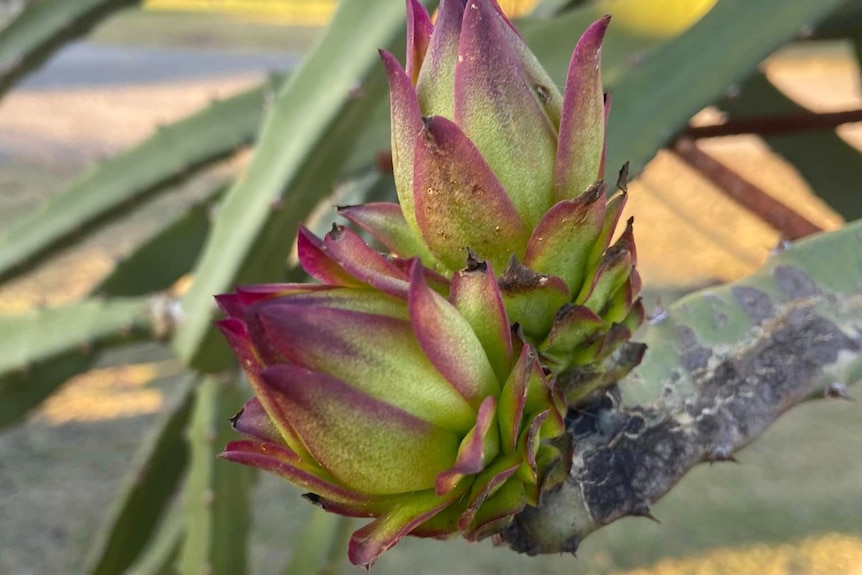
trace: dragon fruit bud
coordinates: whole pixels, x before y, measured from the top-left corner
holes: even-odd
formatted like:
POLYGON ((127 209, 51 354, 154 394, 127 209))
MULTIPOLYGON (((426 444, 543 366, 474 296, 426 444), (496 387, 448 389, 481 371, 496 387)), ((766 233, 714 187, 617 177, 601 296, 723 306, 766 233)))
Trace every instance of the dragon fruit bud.
POLYGON ((300 264, 319 283, 250 286, 216 298, 227 316, 219 325, 247 375, 255 394, 233 421, 235 429, 249 438, 227 445, 224 458, 268 470, 307 490, 307 499, 331 512, 370 519, 350 540, 349 557, 354 564, 367 566, 404 536, 439 537, 460 533, 472 541, 505 529, 524 507, 538 505, 543 493, 566 478, 572 450, 564 419, 568 409, 588 401, 638 363, 643 348, 622 347, 644 319, 632 222, 613 240, 625 203, 625 171, 620 177, 621 192, 610 195, 603 180, 604 134, 608 103, 601 90, 599 53, 609 17, 590 25, 575 47, 563 95, 559 92, 494 0, 442 0, 434 23, 418 0, 407 0, 408 30, 405 68, 390 53, 380 52, 390 87, 393 168, 400 204, 378 203, 340 208, 340 214, 378 241, 389 253, 379 253, 351 229, 336 225, 323 239, 301 228, 297 242, 300 264))
POLYGON ((336 227, 321 240, 303 228, 298 239, 299 257, 307 272, 324 283, 250 286, 216 298, 228 317, 218 323, 247 375, 256 395, 233 420, 234 428, 249 439, 229 443, 223 455, 226 459, 271 471, 309 491, 307 498, 331 512, 373 520, 354 534, 348 551, 352 563, 367 566, 405 535, 437 537, 459 533, 472 540, 502 529, 525 505, 537 505, 542 489, 558 483, 565 474, 565 397, 539 363, 537 351, 514 336, 491 265, 475 260, 448 280, 415 260, 388 260, 367 246, 354 231, 336 227))

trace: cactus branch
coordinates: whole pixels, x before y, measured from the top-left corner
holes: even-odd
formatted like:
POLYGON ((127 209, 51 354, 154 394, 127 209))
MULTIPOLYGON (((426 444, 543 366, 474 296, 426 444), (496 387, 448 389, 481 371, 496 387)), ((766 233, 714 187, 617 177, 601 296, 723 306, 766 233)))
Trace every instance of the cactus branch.
POLYGON ((139 3, 139 0, 85 0, 74 2, 68 2, 61 0, 48 0, 40 2, 30 2, 17 18, 10 23, 0 34, 0 98, 23 78, 37 69, 58 50, 73 40, 87 34, 91 29, 113 13, 139 3))
POLYGON ((862 378, 862 332, 862 298, 856 276, 852 281, 835 274, 825 280, 824 266, 853 263, 858 270, 858 254, 850 249, 857 244, 862 225, 854 224, 834 233, 820 235, 774 256, 762 271, 739 283, 687 297, 670 308, 666 319, 649 327, 644 337, 651 346, 641 367, 620 384, 620 391, 588 411, 570 414, 568 427, 576 445, 568 478, 557 490, 546 493, 539 507, 526 509, 497 540, 527 554, 573 552, 587 535, 624 516, 649 516, 649 506, 671 489, 697 463, 734 460, 732 454, 757 438, 785 411, 810 399, 834 396, 862 378), (832 253, 844 249, 852 251, 846 256, 832 253))

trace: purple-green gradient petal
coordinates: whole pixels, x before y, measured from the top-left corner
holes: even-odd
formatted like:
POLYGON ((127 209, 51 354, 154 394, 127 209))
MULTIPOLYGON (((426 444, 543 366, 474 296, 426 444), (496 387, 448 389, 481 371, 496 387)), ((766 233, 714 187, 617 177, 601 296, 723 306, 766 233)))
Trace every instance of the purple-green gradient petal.
POLYGON ((460 441, 456 434, 439 428, 402 410, 366 394, 336 377, 290 365, 279 365, 264 369, 262 376, 267 385, 281 395, 292 424, 316 462, 341 483, 362 493, 386 495, 421 490, 434 486, 436 476, 450 466, 455 459, 460 441))
MULTIPOLYGON (((407 221, 400 205, 387 202, 381 202, 352 206, 338 207, 338 214, 367 232, 384 246, 393 254, 402 258, 420 257, 428 265, 433 265, 434 259, 423 242, 413 231, 407 221)), ((409 162, 412 168, 412 154, 409 162)), ((416 138, 410 138, 414 143, 416 138)))
POLYGON ((230 461, 243 464, 274 473, 294 484, 335 501, 357 505, 367 505, 375 499, 371 496, 349 489, 335 481, 322 469, 287 448, 278 445, 248 440, 232 441, 226 447, 221 457, 230 461))
POLYGON ((512 201, 475 146, 452 121, 436 116, 426 120, 424 129, 417 137, 413 184, 416 215, 423 238, 433 253, 451 269, 459 269, 465 260, 467 247, 471 248, 483 259, 489 260, 495 268, 502 269, 511 253, 523 253, 530 233, 512 201))
POLYGON ((407 22, 407 39, 406 72, 414 86, 417 82, 419 71, 431 40, 433 29, 432 21, 425 7, 417 0, 407 0, 406 4, 407 22))
POLYGON ((383 316, 333 308, 292 305, 287 299, 264 303, 251 309, 249 315, 261 324, 262 332, 257 339, 264 339, 284 357, 286 362, 340 378, 363 392, 441 427, 464 433, 475 424, 475 408, 434 367, 423 352, 415 338, 409 322, 383 316))
POLYGON ((416 89, 423 116, 439 115, 450 119, 454 118, 454 101, 455 67, 458 60, 458 43, 464 11, 464 0, 441 0, 438 11, 433 34, 416 82, 416 89))
POLYGON ((459 487, 440 497, 432 491, 423 491, 404 498, 401 504, 393 507, 387 514, 382 516, 355 532, 352 536, 349 544, 348 553, 349 560, 355 565, 370 567, 379 556, 416 528, 456 502, 463 496, 466 487, 459 487))
POLYGON ((460 480, 466 476, 478 473, 499 453, 499 435, 494 425, 497 402, 496 397, 488 396, 481 404, 478 411, 476 425, 467 434, 461 442, 454 465, 437 476, 435 486, 438 495, 442 495, 453 489, 460 480))
POLYGON ((469 258, 468 266, 453 275, 449 297, 449 301, 468 322, 479 339, 499 381, 503 381, 507 378, 512 361, 513 352, 511 330, 500 290, 490 264, 469 258))
POLYGON ((388 78, 390 93, 391 149, 393 169, 398 199, 406 221, 409 227, 418 235, 418 228, 414 212, 413 188, 414 152, 416 137, 422 128, 422 115, 416 93, 410 80, 394 56, 384 50, 379 52, 388 78))
POLYGON ((360 286, 360 282, 345 271, 327 252, 322 240, 316 236, 304 226, 300 226, 297 238, 297 250, 299 262, 306 273, 315 279, 325 284, 340 286, 360 286))
POLYGON ((499 393, 499 383, 479 340, 466 319, 445 299, 430 288, 425 281, 421 264, 417 260, 414 264, 411 276, 409 302, 411 325, 424 354, 436 368, 469 403, 477 408, 484 398, 499 393))
POLYGON ((334 225, 332 230, 324 237, 323 244, 327 254, 335 261, 351 276, 365 284, 392 296, 406 298, 408 287, 407 279, 403 272, 393 265, 381 254, 367 245, 357 233, 346 227, 334 225))
POLYGON ((554 173, 554 196, 557 201, 576 197, 585 191, 587 187, 598 179, 601 165, 604 142, 605 110, 601 81, 600 58, 601 44, 611 16, 606 16, 588 27, 577 43, 570 62, 563 98, 563 105, 554 173))
POLYGON ((488 0, 468 0, 464 15, 459 46, 459 60, 455 69, 455 121, 480 152, 512 200, 519 214, 529 227, 536 225, 553 201, 553 170, 556 147, 556 131, 539 100, 537 93, 526 80, 519 56, 509 44, 504 29, 507 25, 488 0))

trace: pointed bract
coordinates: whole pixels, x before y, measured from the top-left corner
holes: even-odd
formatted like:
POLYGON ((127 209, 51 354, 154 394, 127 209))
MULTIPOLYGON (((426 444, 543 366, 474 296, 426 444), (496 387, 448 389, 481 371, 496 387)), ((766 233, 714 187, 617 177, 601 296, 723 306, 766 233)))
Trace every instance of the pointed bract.
POLYGON ((477 408, 487 395, 496 395, 499 391, 498 381, 478 338, 468 323, 448 301, 429 288, 424 279, 421 265, 417 261, 412 269, 409 301, 408 303, 413 331, 426 356, 437 369, 470 404, 477 408))
POLYGON ((543 355, 553 360, 560 371, 568 367, 572 355, 574 351, 605 325, 605 320, 587 307, 580 305, 568 304, 560 309, 556 314, 553 325, 547 337, 539 347, 543 355))
POLYGON ((433 25, 430 17, 424 6, 417 0, 407 0, 406 4, 407 10, 407 42, 406 73, 415 87, 420 69, 432 37, 433 25))
POLYGON ((248 401, 242 409, 231 419, 231 423, 234 430, 246 436, 266 442, 288 447, 277 427, 262 406, 258 399, 255 397, 248 401))
POLYGON ((432 491, 416 493, 400 505, 392 507, 391 511, 375 520, 354 533, 349 542, 348 556, 352 564, 371 567, 378 557, 410 532, 448 507, 462 496, 467 487, 459 487, 442 496, 438 496, 432 491))
POLYGON ((415 235, 419 236, 419 230, 414 212, 413 189, 414 150, 417 134, 422 130, 422 114, 416 93, 406 73, 394 57, 386 51, 379 51, 388 78, 390 93, 391 146, 393 170, 398 198, 406 222, 415 235))
POLYGON ((401 208, 398 204, 381 202, 352 206, 343 206, 338 208, 338 214, 364 230, 387 248, 392 254, 403 258, 420 257, 427 266, 434 266, 434 259, 421 239, 416 236, 405 218, 401 208))
POLYGON ((495 411, 497 404, 495 397, 489 395, 479 407, 475 426, 467 434, 462 441, 454 464, 451 468, 438 475, 436 481, 436 491, 438 495, 443 495, 453 489, 459 481, 466 476, 478 473, 484 469, 487 465, 499 452, 499 436, 495 427, 495 411))
POLYGON ((416 82, 416 93, 424 116, 438 115, 450 119, 454 119, 454 99, 455 67, 459 57, 458 45, 464 11, 464 0, 441 0, 432 37, 416 82))
POLYGON ((513 354, 511 331, 501 293, 490 264, 470 257, 466 268, 453 274, 449 301, 470 324, 480 341, 496 374, 499 381, 504 381, 508 375, 513 354))
POLYGON ((611 16, 605 16, 587 29, 578 42, 570 62, 564 94, 554 174, 554 197, 558 201, 577 197, 599 178, 604 140, 605 109, 601 81, 600 58, 601 44, 611 16))
POLYGON ((594 244, 602 229, 605 213, 605 185, 597 183, 588 188, 586 192, 574 199, 561 201, 548 211, 533 233, 528 243, 524 263, 528 267, 538 272, 562 278, 573 294, 580 292, 590 264, 590 257, 594 244))
POLYGON ((556 142, 556 132, 534 90, 526 81, 519 57, 509 45, 499 16, 487 0, 468 0, 460 37, 459 60, 455 69, 455 122, 477 148, 511 198, 519 214, 529 227, 536 225, 552 202, 553 170, 556 142))
POLYGON ((334 225, 331 231, 324 237, 324 248, 329 256, 341 266, 351 277, 355 278, 365 284, 395 297, 405 298, 409 287, 407 280, 403 272, 391 264, 387 259, 367 245, 353 230, 340 226, 334 225))
POLYGON ((297 251, 300 264, 305 272, 315 279, 331 286, 360 286, 360 282, 345 271, 327 252, 324 246, 324 242, 303 226, 300 227, 297 237, 297 251))
POLYGON ((352 490, 341 485, 327 474, 324 470, 314 465, 310 465, 307 458, 301 457, 289 449, 278 445, 246 440, 229 442, 221 456, 224 459, 272 472, 305 489, 309 489, 335 501, 357 505, 368 505, 374 500, 371 496, 352 490))
POLYGON ((498 281, 510 321, 519 325, 527 337, 539 339, 545 336, 552 324, 554 318, 546 312, 558 309, 571 300, 571 293, 563 280, 559 278, 538 273, 522 265, 513 256, 505 272, 498 281))
POLYGON ((267 368, 261 373, 265 383, 282 395, 293 426, 302 437, 313 458, 342 484, 357 491, 374 495, 415 491, 433 487, 436 476, 450 466, 456 457, 459 441, 458 436, 364 393, 335 377, 290 365, 280 365, 267 368))
POLYGON ((329 374, 347 381, 370 396, 386 401, 416 416, 447 429, 466 432, 475 422, 475 412, 469 401, 434 368, 415 339, 409 322, 376 315, 324 307, 314 308, 292 305, 289 300, 269 302, 252 309, 252 317, 257 317, 263 328, 261 336, 284 357, 284 362, 329 374))
POLYGON ((432 117, 426 121, 425 128, 417 138, 413 183, 416 215, 424 240, 435 255, 451 269, 458 269, 464 260, 467 247, 471 248, 482 258, 490 261, 494 267, 502 268, 511 253, 522 253, 529 235, 529 230, 519 215, 512 201, 475 147, 454 123, 442 117, 432 117))
POLYGON ((517 362, 505 383, 501 392, 498 407, 498 421, 500 432, 501 449, 507 453, 514 450, 517 442, 527 397, 529 382, 535 360, 535 355, 530 346, 524 345, 517 362))

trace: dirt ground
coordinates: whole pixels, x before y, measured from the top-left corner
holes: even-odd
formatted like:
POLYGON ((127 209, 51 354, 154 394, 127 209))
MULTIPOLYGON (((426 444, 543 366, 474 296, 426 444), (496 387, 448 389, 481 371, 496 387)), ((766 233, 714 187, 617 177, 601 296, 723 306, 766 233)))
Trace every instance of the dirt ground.
MULTIPOLYGON (((664 525, 625 520, 589 540, 579 561, 554 557, 531 560, 485 546, 454 543, 443 552, 439 543, 410 541, 398 547, 376 567, 377 573, 622 573, 645 575, 695 573, 862 574, 862 426, 862 404, 824 404, 801 408, 741 455, 742 465, 698 469, 655 510, 664 525)), ((85 552, 132 454, 152 417, 170 401, 176 367, 163 350, 150 345, 112 363, 133 362, 133 367, 103 369, 75 379, 26 424, 0 434, 0 575, 60 575, 80 573, 85 552)), ((99 160, 146 137, 157 125, 182 117, 212 99, 252 85, 258 78, 246 75, 177 83, 53 91, 18 91, 0 103, 0 226, 58 190, 61 183, 99 160)), ((661 153, 630 189, 629 213, 636 217, 640 268, 646 285, 667 294, 740 277, 756 269, 779 240, 778 235, 718 192, 668 153, 661 153)), ((44 303, 68 301, 85 293, 138 238, 148 233, 164 204, 155 204, 116 240, 117 229, 107 230, 29 278, 0 289, 0 312, 9 313, 44 303)), ((754 138, 741 137, 706 143, 703 147, 828 230, 841 226, 841 219, 815 198, 795 172, 754 138)), ((862 104, 857 71, 850 58, 838 55, 807 62, 777 60, 766 65, 769 75, 793 97, 817 110, 844 109, 862 104)), ((310 511, 296 502, 292 489, 266 478, 257 491, 261 509, 253 551, 257 573, 277 573, 289 553, 289 542, 310 511)), ((841 135, 862 149, 862 127, 843 129, 841 135)))

